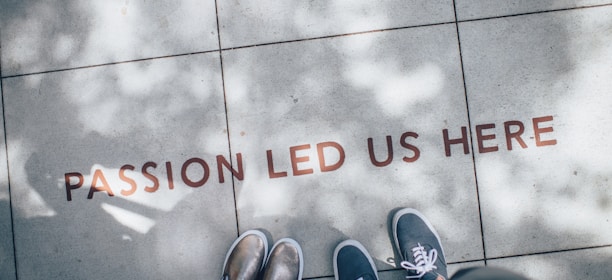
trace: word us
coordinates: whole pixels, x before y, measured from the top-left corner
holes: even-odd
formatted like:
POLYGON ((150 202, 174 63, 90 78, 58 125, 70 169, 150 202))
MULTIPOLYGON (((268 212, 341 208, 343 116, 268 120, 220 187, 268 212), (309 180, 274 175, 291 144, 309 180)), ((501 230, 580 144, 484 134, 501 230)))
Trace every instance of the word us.
MULTIPOLYGON (((151 161, 145 163, 138 169, 134 165, 126 164, 118 169, 94 169, 91 176, 86 176, 78 172, 70 172, 64 174, 66 196, 68 201, 72 201, 72 192, 85 186, 89 187, 87 198, 91 200, 96 192, 104 192, 109 196, 114 196, 115 192, 109 183, 108 177, 119 179, 109 181, 120 185, 115 187, 122 196, 130 196, 141 190, 147 193, 156 193, 162 185, 172 191, 177 183, 192 188, 198 188, 204 186, 209 180, 211 176, 211 169, 208 161, 201 158, 193 157, 178 165, 168 161, 161 166, 151 161), (180 167, 180 172, 174 173, 180 167)), ((272 150, 266 150, 267 171, 270 179, 292 176, 300 176, 316 173, 313 167, 306 168, 303 164, 314 162, 320 172, 331 172, 340 169, 346 160, 345 148, 340 143, 329 141, 313 144, 304 144, 289 147, 289 156, 290 170, 278 170, 274 163, 274 155, 272 150), (326 152, 338 155, 332 160, 326 159, 326 152), (306 153, 316 150, 316 158, 312 159, 306 153)), ((500 146, 492 141, 499 137, 505 140, 505 147, 509 152, 517 145, 523 149, 528 148, 527 142, 523 135, 525 131, 525 125, 522 121, 512 120, 501 123, 504 131, 503 135, 498 135, 492 130, 496 128, 496 123, 481 124, 475 126, 475 142, 479 153, 487 153, 499 151, 500 146)), ((557 140, 550 135, 544 135, 554 132, 553 127, 545 123, 553 121, 553 116, 533 117, 530 124, 534 135, 535 147, 557 145, 557 140)), ((446 129, 442 129, 442 139, 446 157, 452 157, 452 147, 462 148, 463 154, 470 154, 470 148, 467 127, 463 126, 459 135, 446 129)), ((224 169, 230 171, 233 177, 240 181, 244 180, 244 167, 241 153, 236 153, 236 170, 223 155, 217 155, 213 162, 219 184, 225 182, 224 169)), ((379 158, 380 152, 375 152, 374 138, 369 137, 367 141, 367 148, 371 165, 378 167, 388 166, 394 159, 393 139, 391 135, 386 135, 386 156, 379 158)), ((411 140, 418 139, 419 134, 415 132, 405 132, 399 136, 398 144, 409 153, 400 159, 408 163, 415 162, 421 157, 421 151, 411 140)))

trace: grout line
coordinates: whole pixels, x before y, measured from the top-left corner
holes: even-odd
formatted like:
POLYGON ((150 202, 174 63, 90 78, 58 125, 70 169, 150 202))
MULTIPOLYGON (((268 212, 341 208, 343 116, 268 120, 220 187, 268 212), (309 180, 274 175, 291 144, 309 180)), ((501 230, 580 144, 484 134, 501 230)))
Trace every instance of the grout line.
MULTIPOLYGON (((373 33, 377 33, 389 31, 407 29, 423 27, 434 26, 449 24, 453 24, 455 22, 445 22, 419 25, 404 27, 399 27, 373 30, 339 34, 316 37, 283 41, 240 46, 228 48, 221 48, 220 34, 219 30, 218 15, 217 13, 217 27, 219 48, 214 50, 203 51, 179 54, 145 58, 130 60, 82 66, 35 72, 10 75, 2 77, 2 79, 9 78, 13 78, 34 75, 68 71, 107 66, 137 62, 161 59, 184 56, 194 55, 227 51, 241 49, 265 46, 271 45, 291 43, 317 40, 349 36, 373 33)), ((217 5, 215 1, 215 7, 217 5)))
POLYGON ((223 49, 224 50, 233 50, 265 46, 280 44, 292 43, 310 41, 333 38, 367 34, 372 33, 377 33, 391 31, 416 28, 435 26, 450 24, 456 23, 453 20, 448 22, 444 22, 425 24, 409 26, 388 28, 346 33, 329 35, 314 37, 298 39, 289 40, 273 42, 248 45, 234 47, 223 49))
POLYGON ((464 66, 462 54, 462 49, 459 29, 459 25, 457 21, 457 13, 455 0, 453 0, 453 4, 455 19, 455 23, 459 55, 460 59, 461 71, 467 113, 469 132, 470 137, 471 153, 473 166, 477 200, 478 208, 482 250, 485 266, 487 265, 487 260, 485 242, 484 229, 483 224, 481 203, 480 199, 477 169, 475 161, 475 156, 474 141, 472 132, 472 128, 468 96, 466 83, 464 66))
POLYGON ((504 256, 487 258, 489 259, 487 260, 494 260, 511 258, 520 257, 531 256, 542 255, 558 253, 569 252, 579 251, 586 250, 594 249, 607 248, 612 248, 612 244, 607 244, 609 245, 603 245, 584 247, 567 249, 550 251, 532 253, 520 254, 504 256))
POLYGON ((1 77, 2 79, 15 78, 19 77, 35 75, 69 71, 73 70, 77 70, 107 66, 117 65, 130 63, 161 59, 194 55, 209 53, 214 53, 219 51, 217 48, 216 50, 212 50, 195 52, 179 54, 154 57, 136 59, 123 61, 113 62, 98 64, 83 66, 73 67, 35 72, 18 74, 10 75, 1 77))
MULTIPOLYGON (((222 88, 223 92, 225 115, 226 127, 229 158, 230 166, 233 170, 234 165, 233 163, 231 143, 230 138, 230 134, 228 113, 227 98, 225 86, 224 75, 223 58, 222 54, 223 50, 221 47, 221 43, 218 10, 217 4, 217 0, 215 0, 215 6, 217 29, 217 35, 219 50, 218 50, 220 62, 221 74, 222 88)), ((237 206, 235 180, 232 172, 231 180, 234 205, 234 210, 236 222, 236 236, 240 236, 239 220, 237 206)))
POLYGON ((549 13, 564 11, 575 10, 595 8, 608 6, 612 6, 612 3, 608 4, 591 5, 575 7, 563 8, 549 10, 529 12, 513 14, 508 15, 496 16, 487 17, 471 19, 462 20, 456 21, 459 23, 479 21, 498 19, 513 17, 517 17, 521 16, 538 14, 549 13))
MULTIPOLYGON (((8 196, 10 216, 11 230, 12 236, 13 254, 15 279, 18 279, 18 267, 16 247, 15 238, 15 228, 14 215, 12 203, 11 187, 11 183, 9 170, 8 151, 8 146, 6 124, 5 108, 4 99, 4 95, 3 84, 2 79, 0 79, 0 100, 2 104, 3 131, 4 136, 6 161, 7 183, 8 196)), ((2 54, 1 41, 0 43, 0 77, 1 77, 2 69, 1 60, 2 62, 2 54)))
MULTIPOLYGON (((18 74, 3 76, 0 75, 1 78, 11 78, 50 73, 99 67, 136 62, 160 59, 209 53, 265 46, 279 44, 292 43, 341 37, 374 33, 415 28, 452 24, 480 21, 513 17, 528 15, 548 13, 563 11, 585 9, 601 7, 612 6, 612 4, 601 4, 594 5, 539 11, 507 15, 479 18, 463 20, 457 20, 456 11, 455 7, 455 21, 415 25, 371 30, 348 33, 330 35, 315 37, 282 41, 254 44, 221 49, 218 19, 218 11, 217 14, 217 25, 219 45, 219 49, 213 50, 201 51, 179 54, 160 56, 113 62, 83 66, 65 68, 18 74)), ((215 6, 217 10, 217 4, 215 1, 215 6)), ((452 6, 456 7, 454 1, 452 6)))

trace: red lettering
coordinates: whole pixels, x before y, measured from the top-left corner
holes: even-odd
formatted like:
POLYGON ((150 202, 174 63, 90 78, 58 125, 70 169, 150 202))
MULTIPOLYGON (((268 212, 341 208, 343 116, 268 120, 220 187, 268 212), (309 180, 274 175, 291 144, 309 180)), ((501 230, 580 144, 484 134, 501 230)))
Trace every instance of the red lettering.
POLYGON ((102 171, 100 169, 96 169, 93 176, 92 182, 87 199, 93 199, 94 192, 106 191, 109 197, 110 196, 114 196, 114 195, 107 181, 104 176, 102 171), (103 186, 99 187, 97 185, 98 180, 100 180, 103 186))
POLYGON ((156 168, 157 164, 154 162, 148 162, 143 165, 143 166, 141 170, 142 174, 153 182, 153 186, 145 186, 144 190, 151 193, 157 191, 159 187, 159 181, 157 177, 147 171, 148 167, 156 168))
POLYGON ((543 116, 545 117, 533 118, 533 125, 535 136, 536 146, 540 147, 541 146, 556 145, 557 143, 556 139, 554 139, 542 141, 541 138, 540 134, 542 133, 546 133, 553 132, 553 128, 552 126, 548 127, 540 128, 539 125, 541 122, 546 122, 551 121, 553 120, 553 116, 543 116))
POLYGON ((370 158, 372 164, 378 167, 382 167, 390 164, 393 159, 392 137, 390 135, 386 136, 387 150, 387 159, 381 162, 376 159, 373 147, 373 140, 372 138, 368 138, 368 150, 370 158))
POLYGON ((174 189, 173 177, 171 161, 170 163, 169 161, 165 163, 167 173, 167 177, 168 187, 170 190, 174 189))
POLYGON ((483 125, 477 125, 476 128, 477 141, 479 150, 479 153, 483 153, 492 152, 498 151, 498 147, 497 145, 490 147, 484 147, 484 145, 483 141, 486 140, 492 140, 496 138, 495 134, 491 134, 485 135, 482 134, 482 130, 495 128, 495 124, 485 124, 483 125))
POLYGON ((410 157, 405 156, 403 157, 403 161, 408 162, 415 162, 420 156, 420 151, 417 147, 406 142, 406 138, 411 137, 416 138, 414 139, 418 138, 418 134, 414 132, 406 132, 401 135, 400 140, 400 145, 405 148, 411 150, 414 154, 414 156, 410 157))
POLYGON ((290 147, 290 153, 291 163, 294 177, 295 176, 302 175, 311 174, 313 173, 313 169, 307 168, 309 169, 304 169, 302 170, 298 169, 298 163, 303 162, 308 162, 309 160, 309 156, 305 156, 297 157, 296 153, 300 150, 310 149, 310 144, 303 144, 305 145, 294 146, 290 147))
POLYGON ((333 171, 339 169, 343 165, 345 158, 345 154, 344 150, 341 145, 335 142, 323 142, 318 144, 317 145, 317 150, 319 161, 320 168, 321 172, 326 172, 333 171), (339 158, 337 162, 331 165, 326 165, 324 153, 324 148, 333 148, 337 150, 339 155, 339 158))
POLYGON ((71 172, 73 173, 65 173, 65 185, 67 198, 67 202, 72 200, 71 194, 71 190, 77 189, 81 187, 83 183, 84 179, 83 175, 81 173, 75 172, 71 172), (76 177, 79 181, 75 184, 71 184, 71 177, 76 177))
POLYGON ((269 178, 274 178, 287 177, 287 173, 286 171, 280 172, 276 172, 274 171, 273 160, 272 150, 268 150, 266 151, 267 155, 268 168, 269 178))
POLYGON ((511 139, 514 138, 519 144, 523 149, 528 147, 527 146, 521 137, 524 131, 524 126, 522 122, 518 121, 508 121, 504 123, 506 139, 507 147, 508 150, 512 150, 512 143, 511 139), (510 126, 517 126, 518 130, 514 132, 511 132, 510 126))
POLYGON ((219 182, 222 183, 225 181, 222 166, 224 166, 231 171, 232 175, 241 181, 244 179, 244 174, 242 162, 242 158, 241 153, 237 153, 236 155, 237 159, 238 171, 237 171, 232 168, 230 163, 221 155, 217 155, 217 168, 219 176, 219 182))
POLYGON ((464 155, 465 154, 469 154, 469 150, 467 134, 467 129, 464 125, 463 127, 461 127, 462 134, 461 138, 453 139, 449 139, 449 136, 448 129, 444 129, 443 132, 443 136, 445 148, 445 153, 447 157, 451 157, 451 149, 450 145, 457 144, 463 144, 464 155))
POLYGON ((134 194, 137 189, 137 185, 135 181, 135 180, 126 176, 125 173, 126 170, 132 170, 132 171, 136 168, 133 166, 128 164, 121 167, 119 171, 119 176, 122 181, 126 182, 132 186, 129 190, 123 190, 123 189, 119 192, 124 196, 129 196, 133 194, 134 194))
POLYGON ((198 158, 191 158, 184 163, 181 169, 181 176, 184 183, 191 187, 195 188, 200 187, 205 184, 209 177, 209 167, 207 163, 202 159, 198 158), (192 181, 188 178, 187 174, 187 170, 188 168, 192 163, 196 163, 200 164, 204 172, 202 179, 198 181, 192 181))

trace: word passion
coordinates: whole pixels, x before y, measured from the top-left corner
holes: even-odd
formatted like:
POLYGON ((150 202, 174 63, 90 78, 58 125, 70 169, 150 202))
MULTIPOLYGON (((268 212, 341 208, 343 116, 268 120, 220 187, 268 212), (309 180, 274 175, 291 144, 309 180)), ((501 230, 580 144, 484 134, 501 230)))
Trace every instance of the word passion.
MULTIPOLYGON (((303 154, 310 150, 316 149, 316 158, 313 162, 318 163, 320 172, 330 172, 339 169, 344 163, 346 156, 343 146, 336 142, 329 141, 318 143, 314 147, 309 144, 298 145, 289 147, 289 160, 291 164, 291 176, 299 176, 315 173, 313 168, 300 168, 300 165, 311 161, 311 157, 303 154), (325 156, 325 150, 335 150, 338 156, 331 163, 325 156)), ((180 169, 180 181, 189 187, 196 188, 203 186, 210 178, 210 166, 206 160, 199 158, 191 158, 182 163, 180 169), (191 168, 202 169, 197 178, 191 178, 188 171, 191 168)), ((514 149, 513 142, 517 143, 522 149, 529 148, 523 136, 526 127, 522 121, 512 120, 503 123, 506 150, 514 149)), ((531 124, 533 129, 535 146, 539 147, 557 144, 557 140, 547 136, 547 140, 543 140, 541 135, 553 132, 553 127, 542 123, 553 121, 553 116, 533 117, 531 124)), ((490 131, 496 127, 495 123, 475 125, 476 142, 478 147, 478 153, 496 152, 501 148, 498 146, 485 143, 498 137, 490 131)), ((229 161, 222 155, 217 155, 215 162, 219 183, 225 183, 224 168, 230 171, 237 180, 244 180, 244 171, 241 153, 236 153, 237 170, 233 168, 229 161)), ((95 169, 87 184, 89 188, 87 198, 91 200, 96 192, 106 192, 109 197, 115 195, 105 175, 103 169, 95 169)), ((463 126, 459 137, 451 136, 448 129, 442 129, 442 136, 446 157, 451 157, 451 146, 458 145, 462 147, 464 155, 470 153, 467 128, 463 126)), ((129 175, 137 171, 134 165, 127 164, 116 170, 123 187, 120 191, 121 196, 129 196, 134 194, 139 188, 137 180, 129 175)), ((384 160, 378 159, 375 152, 373 138, 368 138, 367 143, 370 162, 377 167, 383 167, 388 165, 394 160, 392 136, 386 135, 387 154, 384 160)), ((409 151, 410 155, 402 157, 402 161, 410 163, 418 160, 420 156, 420 151, 418 147, 410 143, 409 140, 419 138, 418 132, 406 132, 400 135, 399 145, 409 151)), ((141 187, 145 192, 153 193, 160 189, 160 178, 151 172, 159 166, 154 162, 146 162, 140 169, 141 175, 151 181, 141 187)), ((72 201, 72 191, 81 188, 85 185, 85 176, 78 172, 64 173, 66 195, 68 201, 72 201)), ((270 179, 288 177, 290 170, 276 170, 274 163, 272 150, 266 150, 268 176, 270 179)), ((172 162, 168 161, 164 163, 166 181, 168 189, 173 190, 175 183, 172 162)))

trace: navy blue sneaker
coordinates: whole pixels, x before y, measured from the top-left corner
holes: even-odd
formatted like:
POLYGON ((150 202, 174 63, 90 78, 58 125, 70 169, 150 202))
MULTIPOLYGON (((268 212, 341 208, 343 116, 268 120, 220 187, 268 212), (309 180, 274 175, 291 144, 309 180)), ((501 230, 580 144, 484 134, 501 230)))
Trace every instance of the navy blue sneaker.
POLYGON ((408 274, 407 279, 440 280, 444 280, 448 278, 446 261, 439 237, 437 233, 429 221, 419 211, 405 207, 394 214, 392 227, 396 249, 402 258, 401 267, 407 270, 408 274))
POLYGON ((337 280, 378 280, 377 270, 369 254, 362 244, 354 240, 346 240, 337 245, 334 252, 333 259, 333 263, 335 278, 337 280))

